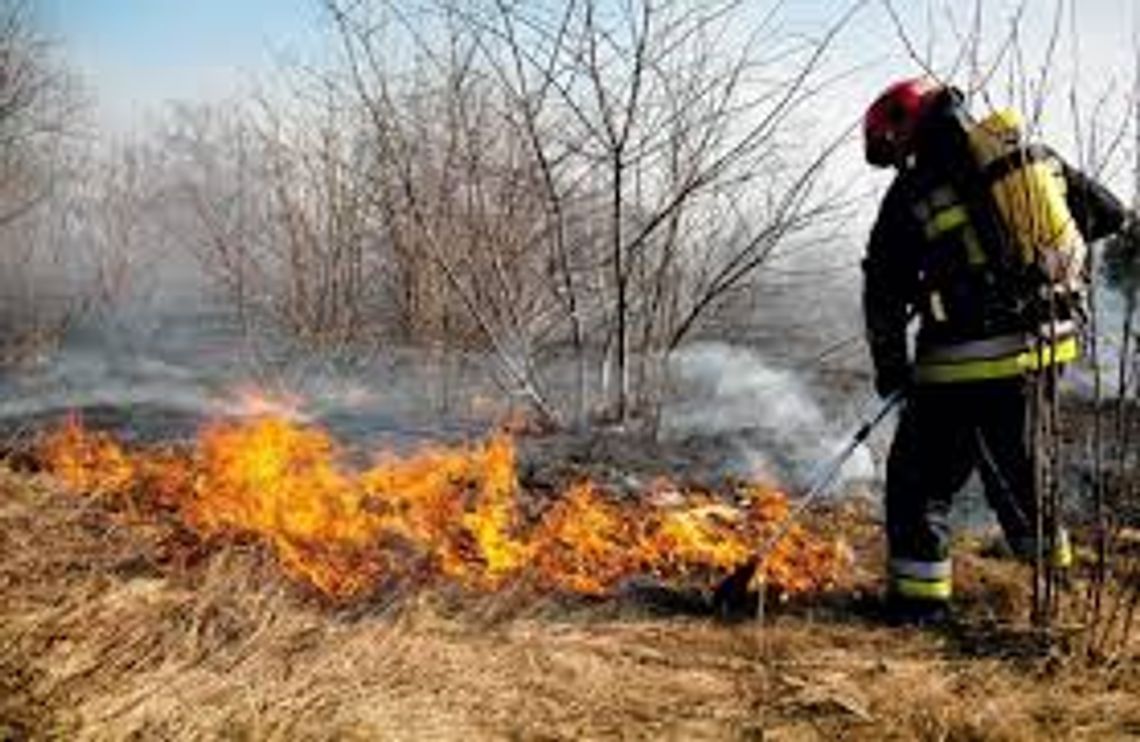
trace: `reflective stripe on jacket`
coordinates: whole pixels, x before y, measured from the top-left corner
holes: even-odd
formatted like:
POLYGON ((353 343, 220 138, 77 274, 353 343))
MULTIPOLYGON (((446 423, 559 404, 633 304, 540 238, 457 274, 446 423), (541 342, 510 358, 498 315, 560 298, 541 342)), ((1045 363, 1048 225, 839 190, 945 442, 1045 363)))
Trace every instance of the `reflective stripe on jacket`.
MULTIPOLYGON (((1038 332, 1002 290, 984 274, 1001 270, 991 263, 997 248, 985 219, 975 224, 974 211, 952 185, 952 173, 958 154, 942 140, 918 157, 914 166, 901 170, 884 198, 870 236, 864 263, 863 303, 866 333, 877 375, 902 376, 918 364, 917 375, 923 383, 939 383, 1014 376, 1078 358, 1079 350, 1074 331, 1038 332), (915 356, 908 353, 907 328, 916 313, 921 321, 915 356), (992 341, 1009 345, 996 351, 983 345, 992 341), (976 284, 969 276, 982 276, 976 284), (942 269, 950 265, 953 275, 942 269)), ((1107 190, 1048 151, 1065 183, 1064 197, 1084 239, 1090 242, 1117 231, 1123 222, 1124 208, 1107 190)))
POLYGON ((935 384, 965 382, 1014 377, 1037 371, 1053 365, 1073 362, 1080 357, 1080 346, 1075 334, 1063 335, 1057 333, 1048 338, 1034 339, 1023 334, 1009 335, 952 345, 934 347, 920 353, 915 365, 915 381, 924 384, 935 384), (1010 346, 1007 351, 995 353, 995 349, 1005 345, 1010 346))
MULTIPOLYGON (((915 366, 915 381, 924 384, 968 382, 1015 377, 1078 359, 1080 352, 1073 321, 1047 323, 1034 332, 1021 330, 1025 299, 1020 292, 1010 263, 1018 258, 1014 255, 991 255, 983 246, 982 234, 990 234, 990 241, 1003 242, 998 231, 978 229, 971 217, 972 211, 952 186, 942 184, 915 201, 913 210, 927 244, 923 249, 936 258, 929 268, 942 279, 927 277, 920 282, 920 310, 924 319, 915 366), (987 325, 999 333, 994 336, 985 331, 987 325)), ((1066 318, 1074 301, 1068 287, 1054 284, 1052 292, 1058 306, 1066 307, 1066 318)), ((1060 165, 1054 173, 1063 194, 1060 165)), ((989 251, 1001 251, 1001 245, 993 245, 989 251)))

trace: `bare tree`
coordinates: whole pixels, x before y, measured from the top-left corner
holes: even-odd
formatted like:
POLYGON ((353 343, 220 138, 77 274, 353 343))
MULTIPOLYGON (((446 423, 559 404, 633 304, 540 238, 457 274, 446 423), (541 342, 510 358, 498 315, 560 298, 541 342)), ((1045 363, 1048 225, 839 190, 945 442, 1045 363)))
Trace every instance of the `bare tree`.
POLYGON ((352 127, 339 126, 334 108, 319 108, 314 116, 285 118, 280 111, 263 101, 249 110, 180 109, 162 140, 167 156, 167 187, 175 193, 191 217, 181 236, 208 274, 237 307, 248 326, 268 322, 281 325, 300 338, 328 350, 371 338, 381 317, 370 320, 379 283, 376 251, 371 243, 376 231, 360 168, 351 167, 352 127))
POLYGON ((55 242, 62 230, 62 212, 49 213, 44 207, 51 198, 61 199, 57 186, 73 164, 69 135, 81 106, 77 89, 64 67, 55 60, 51 45, 34 25, 31 5, 21 0, 0 1, 0 259, 4 281, 0 309, 3 325, 3 360, 14 360, 56 335, 73 309, 55 242))
POLYGON ((438 0, 414 12, 397 3, 327 1, 347 62, 339 84, 360 105, 378 164, 375 185, 390 221, 405 219, 417 243, 493 350, 511 382, 546 415, 559 418, 536 362, 540 343, 565 342, 577 359, 577 399, 571 417, 581 421, 591 406, 590 378, 601 378, 611 417, 624 423, 648 394, 657 368, 712 310, 830 206, 814 189, 834 142, 796 151, 792 128, 825 84, 825 54, 857 5, 814 39, 782 36, 776 13, 738 2, 603 3, 596 0, 527 6, 506 2, 456 3, 438 0), (470 211, 449 209, 456 191, 480 206, 479 220, 502 224, 494 240, 475 239, 470 211), (393 35, 412 42, 419 64, 403 69, 389 52, 393 35), (601 360, 600 375, 588 372, 593 357, 601 360), (504 184, 526 184, 505 198, 504 184), (416 109, 432 98, 439 108, 416 109), (497 187, 500 199, 484 201, 497 187))

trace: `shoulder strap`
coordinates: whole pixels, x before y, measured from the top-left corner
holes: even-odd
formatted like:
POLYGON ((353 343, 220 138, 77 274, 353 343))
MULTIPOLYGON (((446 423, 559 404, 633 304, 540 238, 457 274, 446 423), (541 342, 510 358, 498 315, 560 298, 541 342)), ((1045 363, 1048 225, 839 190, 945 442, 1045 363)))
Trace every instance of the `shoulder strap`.
POLYGON ((1017 148, 987 164, 982 173, 984 182, 988 186, 1002 179, 1015 169, 1025 165, 1046 161, 1052 156, 1047 147, 1034 144, 1017 147, 1017 148))

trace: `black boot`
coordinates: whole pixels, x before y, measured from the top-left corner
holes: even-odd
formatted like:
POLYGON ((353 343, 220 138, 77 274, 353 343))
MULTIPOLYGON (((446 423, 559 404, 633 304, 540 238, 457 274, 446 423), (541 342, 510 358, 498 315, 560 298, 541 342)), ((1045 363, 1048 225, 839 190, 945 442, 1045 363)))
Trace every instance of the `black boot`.
POLYGON ((894 626, 941 627, 951 622, 952 616, 948 602, 941 600, 928 600, 908 598, 892 594, 887 596, 885 613, 887 624, 894 626))

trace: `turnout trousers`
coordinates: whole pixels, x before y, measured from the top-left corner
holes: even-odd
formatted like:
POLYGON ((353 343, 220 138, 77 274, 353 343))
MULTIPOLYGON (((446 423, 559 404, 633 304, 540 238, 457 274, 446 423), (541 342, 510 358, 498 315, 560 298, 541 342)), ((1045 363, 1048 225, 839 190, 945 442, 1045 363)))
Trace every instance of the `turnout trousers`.
POLYGON ((1036 537, 1036 500, 1029 414, 1034 392, 1034 378, 1020 376, 963 383, 918 385, 914 388, 900 419, 887 461, 886 512, 889 559, 889 595, 906 600, 945 602, 951 598, 950 512, 954 496, 976 468, 982 478, 988 503, 994 510, 1012 551, 1024 557, 1033 553, 1036 537))

